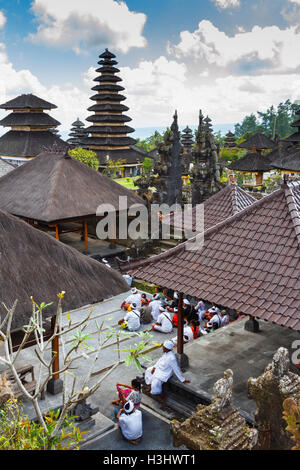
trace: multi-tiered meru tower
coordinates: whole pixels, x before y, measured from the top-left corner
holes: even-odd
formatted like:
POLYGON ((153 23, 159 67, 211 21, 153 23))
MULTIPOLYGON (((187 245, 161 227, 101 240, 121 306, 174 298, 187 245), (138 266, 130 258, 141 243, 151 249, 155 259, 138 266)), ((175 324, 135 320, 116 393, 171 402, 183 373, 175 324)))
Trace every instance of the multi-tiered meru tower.
POLYGON ((135 139, 127 136, 135 130, 126 124, 132 119, 122 113, 130 109, 122 103, 126 98, 124 95, 120 94, 125 88, 117 84, 123 80, 115 74, 121 71, 115 67, 118 63, 115 59, 115 55, 106 49, 100 56, 100 61, 97 63, 101 66, 96 71, 99 75, 93 80, 98 83, 91 89, 96 92, 90 99, 96 103, 87 109, 95 113, 86 119, 93 124, 85 130, 91 135, 85 139, 84 142, 90 150, 94 150, 97 154, 100 164, 100 169, 106 168, 109 162, 117 162, 123 159, 123 176, 135 175, 144 158, 143 154, 133 147, 136 142, 135 139))

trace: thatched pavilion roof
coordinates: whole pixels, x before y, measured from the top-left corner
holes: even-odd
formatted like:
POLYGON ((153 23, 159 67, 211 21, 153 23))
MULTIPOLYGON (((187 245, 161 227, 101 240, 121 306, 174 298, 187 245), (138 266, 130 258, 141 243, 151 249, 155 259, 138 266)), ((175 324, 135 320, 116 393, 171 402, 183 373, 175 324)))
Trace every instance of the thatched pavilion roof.
MULTIPOLYGON (((42 301, 55 303, 46 309, 47 316, 56 315, 57 295, 62 290, 66 292, 63 302, 63 310, 67 311, 100 301, 128 290, 128 285, 117 271, 106 267, 101 263, 86 256, 58 241, 49 235, 32 227, 23 221, 0 210, 0 257, 1 261, 0 276, 0 301, 11 307, 17 298, 18 304, 12 325, 15 330, 27 323, 32 311, 31 295, 39 305, 42 301)), ((5 312, 1 305, 0 310, 1 319, 5 312)))
POLYGON ((95 215, 99 204, 112 204, 118 211, 119 203, 119 196, 127 196, 128 206, 135 204, 144 205, 144 201, 136 194, 70 156, 63 151, 45 151, 32 160, 14 170, 9 174, 0 178, 0 208, 14 215, 48 223, 63 220, 85 217, 95 215))

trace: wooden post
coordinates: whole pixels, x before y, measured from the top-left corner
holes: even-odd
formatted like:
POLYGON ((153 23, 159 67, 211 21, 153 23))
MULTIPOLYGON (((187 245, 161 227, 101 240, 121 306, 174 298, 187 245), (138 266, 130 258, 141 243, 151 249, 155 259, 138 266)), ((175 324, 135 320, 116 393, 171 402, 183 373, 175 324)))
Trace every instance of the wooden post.
POLYGON ((84 220, 83 224, 84 226, 84 234, 85 246, 85 250, 88 250, 88 239, 87 224, 87 220, 84 220))
POLYGON ((59 236, 59 231, 58 224, 56 224, 55 228, 56 226, 56 239, 59 240, 60 239, 59 236))
POLYGON ((184 325, 183 312, 183 294, 179 293, 178 313, 178 319, 177 338, 177 353, 181 355, 183 354, 183 329, 184 325))
MULTIPOLYGON (((53 378, 56 379, 54 380, 59 379, 59 374, 57 373, 59 370, 59 337, 57 336, 53 339, 52 344, 52 357, 54 354, 55 358, 55 359, 52 365, 53 378)), ((56 322, 56 316, 51 317, 51 328, 52 332, 54 331, 56 322)))

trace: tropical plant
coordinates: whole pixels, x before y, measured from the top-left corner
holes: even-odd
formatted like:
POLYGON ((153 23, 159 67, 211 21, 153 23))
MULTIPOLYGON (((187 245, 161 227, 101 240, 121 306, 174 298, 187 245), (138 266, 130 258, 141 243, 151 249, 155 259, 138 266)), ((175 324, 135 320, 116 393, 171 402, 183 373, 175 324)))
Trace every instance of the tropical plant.
POLYGON ((96 152, 89 150, 81 148, 75 148, 73 149, 68 151, 69 155, 85 164, 91 168, 97 171, 98 171, 99 167, 99 163, 96 152))
POLYGON ((286 430, 290 432, 292 435, 291 439, 295 442, 295 446, 293 446, 291 450, 300 450, 300 396, 298 400, 290 398, 285 399, 283 403, 283 418, 287 424, 286 430))

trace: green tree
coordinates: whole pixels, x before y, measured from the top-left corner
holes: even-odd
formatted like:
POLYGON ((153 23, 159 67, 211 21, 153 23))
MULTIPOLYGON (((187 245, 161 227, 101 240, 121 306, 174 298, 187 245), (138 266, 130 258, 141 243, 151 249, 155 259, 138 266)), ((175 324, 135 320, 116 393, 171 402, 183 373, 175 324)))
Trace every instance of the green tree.
POLYGON ((90 167, 95 170, 98 171, 99 167, 99 162, 97 156, 97 155, 94 151, 88 150, 81 148, 76 148, 68 151, 69 155, 74 158, 89 166, 90 167))
POLYGON ((235 127, 235 134, 236 138, 240 138, 245 136, 246 133, 248 136, 247 138, 254 134, 260 130, 260 126, 256 116, 252 113, 251 115, 245 116, 241 124, 236 124, 235 127))
POLYGON ((146 174, 149 174, 151 171, 153 167, 153 160, 150 158, 146 157, 143 162, 142 165, 143 168, 146 174))
POLYGON ((159 144, 163 142, 163 135, 161 134, 157 131, 155 131, 154 134, 147 138, 142 140, 141 139, 137 139, 137 145, 139 146, 148 152, 156 148, 159 144))

